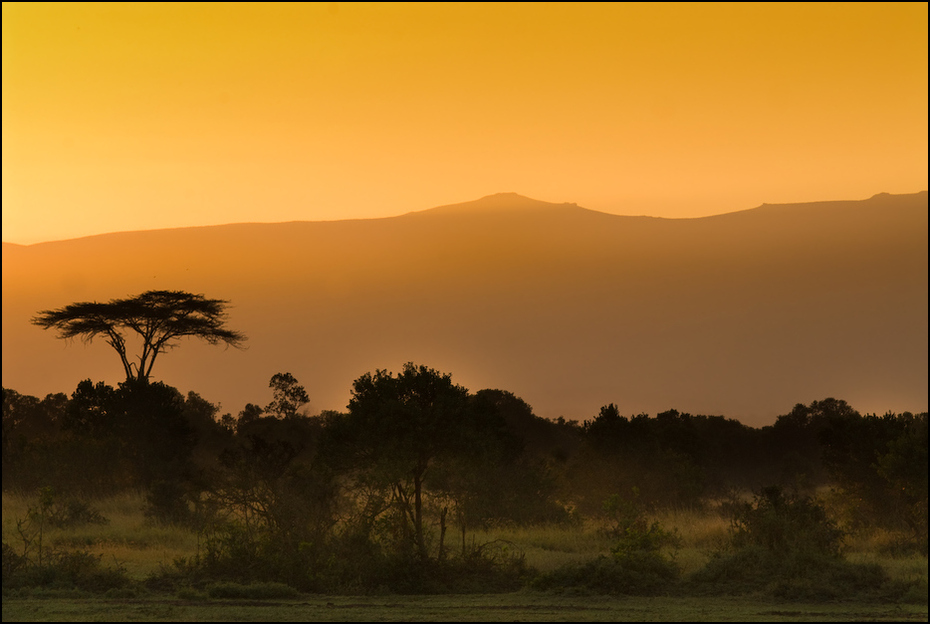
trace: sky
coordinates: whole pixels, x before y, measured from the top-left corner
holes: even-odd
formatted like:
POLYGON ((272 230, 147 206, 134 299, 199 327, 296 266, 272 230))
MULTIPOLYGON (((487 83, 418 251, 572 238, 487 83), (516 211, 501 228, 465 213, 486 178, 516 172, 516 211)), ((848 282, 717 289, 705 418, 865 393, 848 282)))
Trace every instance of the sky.
POLYGON ((928 3, 63 3, 2 3, 3 48, 2 241, 25 244, 117 231, 234 223, 386 217, 506 191, 613 213, 681 218, 724 213, 774 203, 866 198, 880 192, 913 193, 928 187, 928 3))

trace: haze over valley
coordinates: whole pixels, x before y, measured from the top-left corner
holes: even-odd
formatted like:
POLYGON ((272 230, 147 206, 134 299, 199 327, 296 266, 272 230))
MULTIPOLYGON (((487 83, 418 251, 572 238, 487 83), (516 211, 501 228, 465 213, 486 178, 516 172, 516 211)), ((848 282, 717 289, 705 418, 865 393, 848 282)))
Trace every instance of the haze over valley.
POLYGON ((308 389, 311 411, 346 408, 353 379, 379 368, 397 371, 408 360, 444 371, 470 390, 498 388, 514 392, 544 417, 592 418, 603 404, 616 403, 623 414, 654 413, 672 408, 697 414, 721 414, 761 427, 800 403, 831 397, 844 399, 861 412, 927 410, 927 192, 905 195, 880 194, 865 200, 772 205, 711 217, 680 219, 620 216, 504 193, 391 218, 214 226, 116 233, 31 245, 3 244, 3 386, 26 394, 70 393, 81 379, 119 383, 123 373, 113 350, 103 342, 67 344, 28 322, 37 312, 79 301, 104 301, 153 289, 184 290, 232 302, 228 326, 249 336, 247 350, 222 349, 188 340, 159 359, 153 377, 222 405, 221 413, 238 413, 248 402, 263 404, 269 399, 268 380, 277 372, 290 372, 308 389))

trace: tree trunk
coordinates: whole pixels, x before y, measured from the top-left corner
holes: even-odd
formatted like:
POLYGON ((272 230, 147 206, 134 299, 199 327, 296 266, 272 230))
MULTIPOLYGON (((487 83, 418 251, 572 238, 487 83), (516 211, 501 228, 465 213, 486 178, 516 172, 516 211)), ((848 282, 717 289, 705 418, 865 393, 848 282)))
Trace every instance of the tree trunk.
POLYGON ((446 516, 448 511, 448 507, 443 507, 440 517, 440 531, 439 546, 437 558, 441 561, 444 557, 444 539, 446 531, 446 516))
POLYGON ((421 496, 422 482, 422 473, 419 473, 414 476, 414 505, 415 519, 414 526, 417 549, 420 559, 425 561, 428 557, 423 533, 422 516, 422 500, 421 496))

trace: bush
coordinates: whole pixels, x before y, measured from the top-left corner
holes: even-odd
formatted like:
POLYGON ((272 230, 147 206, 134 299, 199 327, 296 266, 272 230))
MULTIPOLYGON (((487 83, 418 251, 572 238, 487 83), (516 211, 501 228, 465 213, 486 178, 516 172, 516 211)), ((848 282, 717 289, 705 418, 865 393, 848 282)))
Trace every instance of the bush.
POLYGON ((196 555, 192 557, 176 559, 172 568, 161 573, 163 582, 177 577, 180 583, 203 583, 214 581, 248 584, 274 582, 284 583, 305 590, 315 589, 311 573, 315 566, 315 552, 305 544, 292 544, 273 532, 257 530, 251 531, 239 523, 230 522, 213 527, 212 533, 204 538, 196 555))
POLYGON ((653 595, 662 593, 678 580, 680 572, 678 566, 673 562, 660 556, 640 554, 635 556, 620 558, 616 556, 600 556, 596 559, 580 565, 576 564, 561 567, 549 573, 537 577, 531 584, 533 588, 543 590, 570 590, 574 592, 597 594, 653 595))
POLYGON ((28 561, 25 556, 18 555, 9 543, 2 542, 2 575, 4 586, 6 588, 6 580, 19 572, 28 565, 28 561))
POLYGON ((25 519, 16 520, 16 529, 22 542, 22 554, 18 553, 11 545, 4 542, 2 548, 3 589, 14 589, 40 587, 58 589, 68 589, 75 588, 86 591, 100 592, 125 587, 130 581, 123 567, 112 568, 100 566, 101 556, 82 550, 69 551, 48 547, 45 531, 50 527, 66 527, 89 523, 106 523, 107 520, 85 503, 74 500, 62 505, 55 500, 52 488, 43 488, 38 505, 28 509, 25 519))
POLYGON ((844 535, 833 520, 829 518, 824 508, 809 497, 798 497, 785 494, 779 486, 773 486, 762 489, 751 503, 730 503, 724 507, 730 516, 732 546, 737 549, 755 546, 761 547, 775 555, 784 555, 800 552, 836 557, 840 555, 844 535))
POLYGON ((523 585, 527 573, 523 553, 507 542, 497 541, 474 548, 463 557, 423 560, 418 557, 384 551, 366 537, 355 532, 329 537, 318 544, 304 542, 292 546, 273 533, 257 531, 251 534, 239 523, 229 523, 215 529, 214 534, 201 542, 201 549, 195 557, 176 560, 173 566, 148 582, 150 587, 172 588, 216 586, 221 589, 210 590, 210 597, 242 587, 256 587, 272 584, 282 584, 307 592, 360 593, 388 591, 400 594, 422 594, 515 591, 523 585))
MULTIPOLYGON (((125 587, 131 582, 123 567, 112 568, 100 566, 101 556, 84 551, 50 552, 41 564, 27 562, 8 575, 4 569, 3 582, 4 589, 13 589, 41 587, 55 589, 76 589, 92 592, 104 592, 125 587)), ((4 543, 4 568, 6 568, 7 547, 4 543)))
POLYGON ((256 600, 269 599, 294 598, 298 596, 299 592, 291 586, 281 583, 269 582, 249 584, 230 583, 220 583, 212 585, 207 588, 207 594, 210 598, 227 599, 252 599, 256 600))
POLYGON ((50 487, 44 487, 39 492, 39 499, 37 505, 29 508, 26 521, 37 526, 62 529, 85 526, 89 524, 106 525, 110 521, 85 501, 75 498, 61 500, 57 497, 54 489, 50 487))
POLYGON ((188 489, 181 482, 174 480, 156 480, 151 483, 145 497, 145 505, 143 511, 145 516, 159 523, 171 525, 190 525, 194 517, 188 503, 188 489))
POLYGON ((588 593, 605 594, 651 595, 660 593, 679 578, 680 570, 674 559, 661 553, 664 547, 678 548, 679 542, 677 532, 665 530, 658 522, 648 523, 642 508, 630 501, 625 501, 616 495, 605 500, 604 509, 612 520, 612 525, 608 532, 617 539, 611 550, 611 556, 601 556, 594 560, 581 565, 575 564, 561 567, 534 580, 532 584, 536 589, 550 590, 569 589, 588 593))
POLYGON ((386 590, 399 594, 439 594, 494 593, 515 591, 522 587, 528 573, 523 552, 504 540, 495 540, 472 548, 462 556, 443 559, 424 559, 394 555, 377 555, 359 563, 367 564, 369 572, 357 578, 362 578, 366 590, 386 590))
POLYGON ((78 499, 70 499, 55 505, 49 511, 49 524, 56 528, 68 528, 84 526, 89 524, 102 525, 108 524, 109 520, 86 502, 78 499))
POLYGON ((861 597, 867 594, 887 595, 901 592, 887 586, 888 576, 877 564, 854 564, 841 557, 842 532, 827 515, 823 507, 810 498, 787 495, 778 487, 768 487, 761 490, 751 503, 732 503, 724 507, 730 516, 731 523, 729 543, 715 553, 707 565, 693 576, 693 580, 705 587, 728 593, 763 591, 780 598, 812 600, 861 597))
POLYGON ((704 587, 725 593, 744 593, 762 591, 780 598, 800 600, 829 600, 862 597, 871 594, 881 596, 888 593, 883 588, 889 577, 878 564, 855 564, 838 557, 831 557, 820 554, 796 552, 779 556, 764 548, 757 546, 750 546, 736 551, 715 554, 705 567, 694 575, 693 579, 704 587))

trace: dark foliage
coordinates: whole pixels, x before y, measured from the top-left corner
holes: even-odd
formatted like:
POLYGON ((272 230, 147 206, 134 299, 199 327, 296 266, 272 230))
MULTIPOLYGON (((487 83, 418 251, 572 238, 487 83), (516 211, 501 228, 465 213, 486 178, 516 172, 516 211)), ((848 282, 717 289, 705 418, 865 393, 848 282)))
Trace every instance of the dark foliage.
POLYGON ((730 518, 732 547, 738 549, 760 547, 778 556, 794 553, 806 553, 839 558, 844 534, 827 514, 825 508, 809 497, 786 494, 779 486, 762 487, 762 491, 750 502, 732 502, 725 505, 724 511, 730 518))
POLYGON ((296 589, 281 583, 256 583, 244 585, 236 583, 218 583, 208 586, 207 593, 210 598, 225 599, 247 599, 251 600, 296 598, 299 594, 296 589))
POLYGON ((877 564, 857 564, 846 561, 841 555, 842 533, 823 507, 809 497, 785 493, 780 487, 762 488, 750 503, 732 503, 725 508, 731 520, 730 543, 713 557, 706 567, 694 575, 693 579, 698 585, 716 592, 730 592, 763 591, 782 598, 816 600, 864 597, 892 598, 906 591, 906 587, 889 584, 887 574, 877 564))
POLYGON ((842 559, 842 531, 891 530, 897 537, 896 547, 909 552, 927 549, 927 414, 860 415, 843 401, 829 399, 795 407, 770 427, 754 429, 720 416, 697 416, 670 410, 655 416, 622 416, 612 403, 585 424, 539 419, 525 402, 505 390, 482 390, 474 394, 452 383, 451 376, 410 363, 397 376, 381 370, 356 379, 348 412, 309 417, 298 412, 309 395, 288 372, 272 377, 272 401, 264 408, 249 403, 237 421, 192 391, 185 396, 166 384, 132 380, 114 387, 84 379, 73 393, 31 397, 3 388, 3 485, 6 490, 41 493, 48 484, 66 495, 56 498, 47 489, 22 530, 22 545, 4 545, 4 584, 86 587, 120 587, 119 572, 102 568, 90 554, 50 551, 39 536, 48 528, 103 521, 85 497, 135 489, 146 492, 146 512, 154 521, 182 524, 200 533, 200 551, 151 582, 209 595, 209 587, 276 583, 303 591, 430 593, 518 588, 530 575, 519 552, 506 543, 476 544, 468 532, 501 525, 566 524, 591 516, 604 521, 615 544, 608 555, 538 577, 537 588, 594 593, 660 594, 681 582, 674 558, 675 534, 645 520, 645 512, 669 506, 696 507, 730 489, 745 489, 767 479, 779 485, 761 489, 751 502, 732 502, 726 509, 733 524, 729 542, 693 580, 696 588, 767 592, 781 597, 842 597, 866 591, 892 593, 879 568, 853 565, 842 559), (809 494, 824 484, 833 487, 830 512, 809 494))
POLYGON ((564 566, 534 579, 532 586, 541 590, 578 592, 596 594, 652 595, 670 591, 679 578, 680 570, 673 557, 663 553, 663 548, 676 548, 678 543, 676 533, 667 531, 657 522, 647 523, 644 511, 635 501, 614 496, 604 502, 605 511, 615 520, 611 530, 616 540, 609 556, 601 556, 587 563, 564 566))

